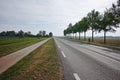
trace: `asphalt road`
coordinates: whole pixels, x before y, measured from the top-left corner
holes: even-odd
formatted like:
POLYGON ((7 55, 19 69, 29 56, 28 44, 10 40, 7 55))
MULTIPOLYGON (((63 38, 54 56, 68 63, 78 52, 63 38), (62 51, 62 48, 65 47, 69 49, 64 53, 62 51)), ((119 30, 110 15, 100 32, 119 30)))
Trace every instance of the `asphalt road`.
POLYGON ((67 40, 59 38, 54 38, 56 43, 58 54, 60 56, 61 64, 62 62, 64 72, 64 76, 65 80, 120 80, 120 51, 110 49, 98 46, 91 45, 78 42, 72 41, 67 40))
POLYGON ((47 39, 42 41, 41 41, 30 46, 17 51, 6 56, 1 57, 0 60, 0 74, 5 71, 9 68, 15 64, 20 60, 27 55, 40 46, 48 41, 50 38, 47 39))

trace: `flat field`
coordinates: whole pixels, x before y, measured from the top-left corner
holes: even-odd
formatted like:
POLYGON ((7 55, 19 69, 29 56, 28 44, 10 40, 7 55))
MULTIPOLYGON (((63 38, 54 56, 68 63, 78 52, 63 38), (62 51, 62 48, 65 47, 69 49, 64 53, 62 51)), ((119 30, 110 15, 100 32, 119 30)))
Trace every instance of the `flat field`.
MULTIPOLYGON (((106 41, 106 45, 115 46, 120 47, 120 38, 107 38, 106 41)), ((104 44, 104 42, 103 38, 95 38, 94 42, 95 40, 95 44, 96 43, 104 44)))
POLYGON ((4 56, 16 51, 31 45, 45 39, 46 38, 0 38, 0 57, 4 56))
MULTIPOLYGON (((105 45, 113 46, 120 47, 120 38, 107 38, 106 40, 106 44, 105 45)), ((94 38, 94 43, 103 44, 104 44, 104 39, 102 38, 94 38)), ((80 39, 77 38, 73 39, 74 38, 68 39, 70 40, 78 40, 80 39)), ((81 38, 80 41, 84 41, 84 38, 83 37, 81 38)), ((89 42, 87 37, 85 42, 89 42)), ((90 37, 90 39, 91 39, 91 38, 90 37)))

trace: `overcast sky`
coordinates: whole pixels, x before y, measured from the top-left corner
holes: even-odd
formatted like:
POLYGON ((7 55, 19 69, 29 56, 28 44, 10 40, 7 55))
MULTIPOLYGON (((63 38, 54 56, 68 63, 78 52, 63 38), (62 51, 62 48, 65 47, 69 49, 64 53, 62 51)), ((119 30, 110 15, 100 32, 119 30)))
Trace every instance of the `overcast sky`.
MULTIPOLYGON (((111 7, 112 3, 116 3, 118 1, 116 0, 0 0, 0 33, 1 31, 12 30, 18 31, 21 30, 26 31, 30 31, 34 34, 36 34, 41 30, 45 30, 48 32, 54 32, 52 33, 56 36, 62 36, 63 34, 63 30, 67 27, 70 22, 73 24, 78 21, 83 17, 87 15, 87 13, 94 9, 102 13, 103 13, 105 9, 111 7)), ((120 29, 118 29, 116 33, 108 33, 108 35, 111 35, 120 36, 120 29)), ((88 30, 87 35, 90 36, 91 34, 90 30, 89 32, 88 30)), ((98 35, 102 35, 102 33, 100 34, 95 34, 98 35)))

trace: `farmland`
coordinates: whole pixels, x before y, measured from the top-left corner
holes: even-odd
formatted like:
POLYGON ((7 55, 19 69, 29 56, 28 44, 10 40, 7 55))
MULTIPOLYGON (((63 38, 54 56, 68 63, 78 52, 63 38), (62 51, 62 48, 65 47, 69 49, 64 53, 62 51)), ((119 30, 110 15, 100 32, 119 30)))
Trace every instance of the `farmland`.
MULTIPOLYGON (((91 41, 91 38, 90 41, 90 42, 94 43, 98 44, 102 44, 106 45, 111 46, 113 46, 120 47, 120 38, 108 38, 106 39, 106 43, 105 44, 104 43, 104 39, 103 38, 99 38, 95 37, 94 40, 94 42, 91 41)), ((85 41, 83 37, 82 36, 80 40, 78 39, 80 38, 73 38, 75 39, 71 38, 67 38, 67 39, 72 40, 76 40, 86 42, 89 42, 88 38, 87 37, 85 41)))
POLYGON ((0 57, 4 56, 11 53, 26 47, 38 42, 42 40, 44 40, 44 38, 0 38, 0 57))
MULTIPOLYGON (((120 38, 107 38, 106 43, 106 45, 115 46, 120 47, 120 38)), ((104 42, 103 38, 95 38, 95 43, 104 44, 104 42)))

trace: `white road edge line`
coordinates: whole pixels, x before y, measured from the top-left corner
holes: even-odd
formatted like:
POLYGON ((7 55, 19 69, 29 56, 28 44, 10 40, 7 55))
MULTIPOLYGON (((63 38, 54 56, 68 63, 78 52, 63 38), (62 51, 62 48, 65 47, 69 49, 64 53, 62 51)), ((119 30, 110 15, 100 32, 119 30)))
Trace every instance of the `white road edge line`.
POLYGON ((74 76, 76 80, 81 80, 77 73, 73 73, 74 76))
POLYGON ((66 57, 66 56, 62 50, 61 52, 64 58, 66 57))

